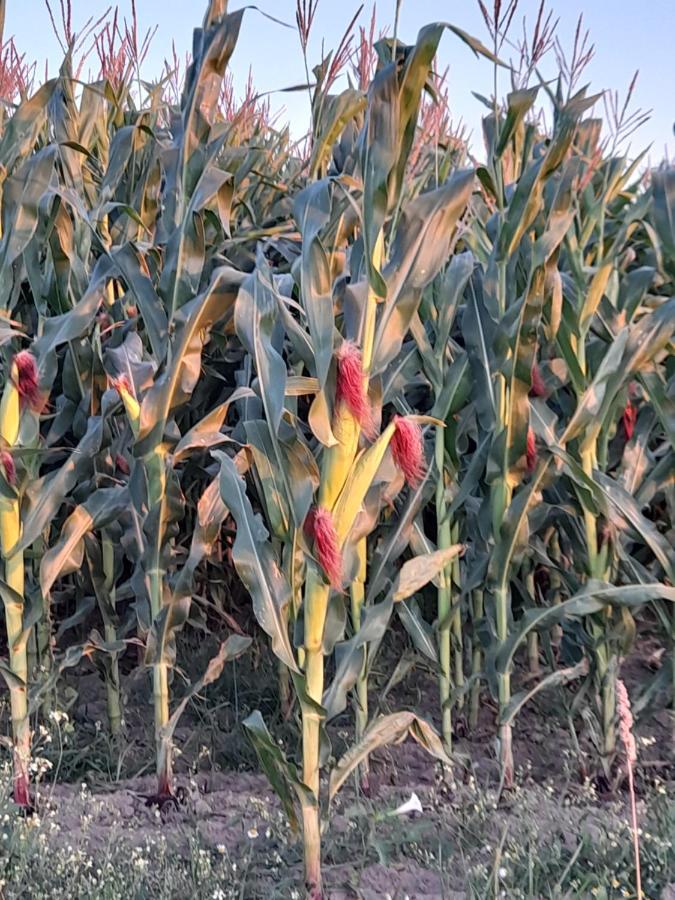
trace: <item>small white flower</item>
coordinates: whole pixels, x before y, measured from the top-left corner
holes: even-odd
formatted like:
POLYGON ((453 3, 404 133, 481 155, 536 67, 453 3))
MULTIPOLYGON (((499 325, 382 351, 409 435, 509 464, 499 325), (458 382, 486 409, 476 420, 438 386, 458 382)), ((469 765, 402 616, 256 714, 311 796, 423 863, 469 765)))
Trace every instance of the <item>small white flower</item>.
POLYGON ((501 879, 505 879, 506 878, 508 874, 508 870, 504 867, 500 867, 498 871, 498 874, 501 879))
POLYGON ((216 848, 217 852, 223 856, 226 852, 226 848, 224 844, 218 844, 216 848))
POLYGON ((257 828, 254 826, 248 830, 248 837, 253 840, 258 838, 259 834, 257 828))
POLYGON ((394 810, 394 815, 402 815, 415 812, 422 813, 423 809, 419 798, 417 794, 413 792, 409 800, 404 803, 394 810))

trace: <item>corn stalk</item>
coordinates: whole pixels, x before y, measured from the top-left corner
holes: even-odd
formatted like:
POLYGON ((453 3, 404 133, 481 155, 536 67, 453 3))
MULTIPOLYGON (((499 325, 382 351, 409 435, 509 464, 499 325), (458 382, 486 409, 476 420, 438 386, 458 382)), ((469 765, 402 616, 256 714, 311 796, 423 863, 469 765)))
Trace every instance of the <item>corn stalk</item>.
MULTIPOLYGON (((11 499, 3 497, 0 512, 0 545, 4 566, 4 582, 8 590, 3 593, 9 655, 9 668, 8 679, 12 722, 14 799, 17 804, 24 807, 30 806, 29 782, 29 769, 31 750, 31 737, 27 694, 28 688, 27 632, 24 627, 25 583, 23 551, 16 549, 21 536, 20 496, 11 499)), ((5 447, 15 449, 19 437, 21 418, 21 399, 18 386, 20 376, 16 361, 12 361, 0 404, 0 435, 5 447)), ((6 462, 5 477, 9 474, 6 462)))

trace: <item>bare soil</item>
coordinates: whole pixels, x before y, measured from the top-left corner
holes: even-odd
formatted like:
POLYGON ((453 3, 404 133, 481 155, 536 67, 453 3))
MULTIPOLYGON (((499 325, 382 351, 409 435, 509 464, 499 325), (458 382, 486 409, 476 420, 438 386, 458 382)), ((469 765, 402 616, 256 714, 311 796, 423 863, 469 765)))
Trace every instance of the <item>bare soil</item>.
MULTIPOLYGON (((494 742, 494 705, 484 696, 478 727, 470 734, 462 715, 457 718, 456 767, 450 773, 433 764, 414 741, 378 751, 372 758, 369 796, 364 795, 353 780, 347 784, 334 805, 324 839, 328 896, 335 900, 387 898, 443 898, 447 900, 483 896, 630 896, 612 888, 613 842, 621 860, 630 859, 627 798, 620 769, 612 779, 600 778, 591 745, 591 729, 577 722, 573 736, 566 713, 573 696, 573 689, 541 694, 516 720, 514 750, 518 768, 516 789, 500 793, 494 742), (607 873, 597 872, 604 895, 583 887, 582 871, 578 895, 564 883, 557 895, 552 889, 576 851, 589 870, 607 863, 607 873), (551 891, 541 891, 541 873, 535 893, 520 892, 517 873, 522 868, 533 885, 532 866, 550 867, 551 891), (394 811, 414 793, 420 798, 422 813, 399 815, 394 811), (542 861, 551 848, 557 848, 550 862, 542 861), (595 862, 589 854, 606 846, 595 862), (486 894, 474 886, 486 884, 486 894)), ((57 753, 53 743, 44 751, 58 761, 58 782, 42 784, 38 795, 39 815, 60 825, 49 841, 54 852, 78 846, 95 856, 115 846, 131 848, 150 845, 161 836, 173 853, 186 854, 197 844, 213 854, 225 854, 247 869, 241 897, 302 897, 301 847, 265 777, 256 771, 256 760, 239 724, 252 708, 259 707, 291 756, 296 746, 294 722, 284 721, 274 703, 273 671, 250 671, 256 656, 242 662, 189 708, 176 735, 178 802, 159 809, 146 801, 154 793, 152 730, 145 675, 138 670, 127 677, 126 733, 116 746, 104 738, 105 706, 103 685, 97 674, 83 670, 68 676, 79 697, 71 709, 76 730, 57 753)), ((655 814, 657 799, 664 798, 664 844, 675 829, 675 763, 672 752, 670 711, 659 709, 644 714, 639 723, 639 812, 645 822, 655 814)), ((434 719, 436 688, 432 674, 419 665, 383 704, 382 711, 422 705, 434 719)), ((623 671, 630 685, 644 682, 654 666, 652 645, 645 639, 623 671)), ((650 897, 671 896, 675 867, 672 848, 663 847, 664 871, 654 869, 650 897)), ((340 755, 352 740, 350 711, 330 726, 334 757, 340 755)), ((197 672, 208 654, 208 645, 194 653, 197 672)))

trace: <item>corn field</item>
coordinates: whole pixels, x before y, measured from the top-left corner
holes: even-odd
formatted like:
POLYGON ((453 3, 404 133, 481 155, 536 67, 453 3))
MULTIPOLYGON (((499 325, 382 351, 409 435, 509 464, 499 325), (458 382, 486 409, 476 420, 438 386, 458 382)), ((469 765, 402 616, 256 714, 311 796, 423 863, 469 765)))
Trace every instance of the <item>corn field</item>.
POLYGON ((57 710, 77 707, 78 680, 96 671, 108 718, 101 724, 116 755, 124 752, 129 696, 125 682, 141 671, 156 788, 146 801, 162 811, 181 805, 179 720, 227 670, 262 673, 274 698, 259 710, 243 706, 242 725, 302 847, 307 897, 325 898, 321 863, 337 793, 372 796, 379 754, 411 737, 429 753, 428 766, 450 782, 467 771, 466 749, 485 721, 501 798, 518 784, 518 723, 532 704, 561 713, 584 775, 609 792, 623 792, 627 772, 618 705, 623 674, 645 634, 655 647, 653 669, 628 683, 636 719, 669 710, 674 747, 675 641, 675 167, 650 167, 628 139, 642 118, 617 98, 604 99, 582 84, 589 48, 580 32, 554 83, 540 78, 539 65, 554 43, 544 9, 513 60, 505 38, 518 3, 482 7, 487 35, 479 39, 446 22, 424 26, 413 43, 354 24, 316 62, 309 42, 317 0, 297 0, 295 51, 305 58, 311 131, 299 142, 250 83, 240 103, 228 69, 240 31, 262 13, 210 0, 187 62, 174 56, 154 82, 140 76, 150 36, 114 17, 88 24, 87 41, 75 34, 68 4, 54 19, 65 49, 60 72, 41 83, 10 40, 3 43, 0 139, 0 533, 5 749, 12 763, 14 802, 29 814, 39 807, 32 781, 35 735, 57 710), (442 37, 457 61, 473 53, 494 73, 494 95, 483 98, 483 147, 476 157, 448 113, 448 88, 435 60, 442 37), (216 652, 195 680, 185 679, 192 641, 217 638, 216 652), (425 671, 430 690, 416 703, 394 701, 413 669, 425 671), (336 752, 336 722, 349 733, 349 747, 336 752), (274 731, 295 735, 281 747, 274 731))

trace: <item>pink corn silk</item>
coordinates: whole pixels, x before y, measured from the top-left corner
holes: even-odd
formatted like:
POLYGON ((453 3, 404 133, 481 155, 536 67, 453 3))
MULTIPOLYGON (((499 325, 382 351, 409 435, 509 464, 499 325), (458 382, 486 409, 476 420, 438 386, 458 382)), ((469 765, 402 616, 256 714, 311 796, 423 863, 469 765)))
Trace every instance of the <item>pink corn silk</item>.
POLYGON ((12 456, 7 450, 2 450, 0 453, 0 464, 4 468, 5 477, 8 483, 13 486, 16 482, 16 470, 14 461, 12 456))
POLYGON ((627 440, 631 439, 634 433, 638 412, 637 407, 632 404, 629 399, 624 409, 622 416, 622 421, 623 427, 627 440))
POLYGON ((17 388, 22 404, 35 409, 40 405, 40 397, 37 364, 35 358, 31 352, 27 350, 23 350, 16 354, 13 361, 16 366, 17 374, 17 388))
POLYGON ((372 413, 365 386, 362 357, 361 351, 353 341, 343 341, 336 355, 338 363, 337 372, 336 399, 337 403, 344 403, 357 421, 365 435, 371 440, 374 436, 374 425, 372 413))
POLYGON ((530 396, 541 397, 546 396, 547 392, 546 386, 544 382, 537 362, 535 361, 532 366, 531 373, 531 377, 530 396))
POLYGON ((529 426, 527 436, 527 443, 526 456, 528 472, 532 472, 536 466, 537 458, 537 452, 535 434, 532 428, 529 426))
POLYGON ((400 416, 395 416, 394 420, 395 430, 391 440, 392 455, 395 463, 403 473, 408 484, 413 487, 419 484, 425 476, 426 468, 422 430, 417 423, 400 416))
POLYGON ((323 507, 313 507, 308 514, 304 526, 307 536, 313 539, 315 554, 332 587, 340 589, 342 585, 342 557, 336 532, 331 513, 323 507))

